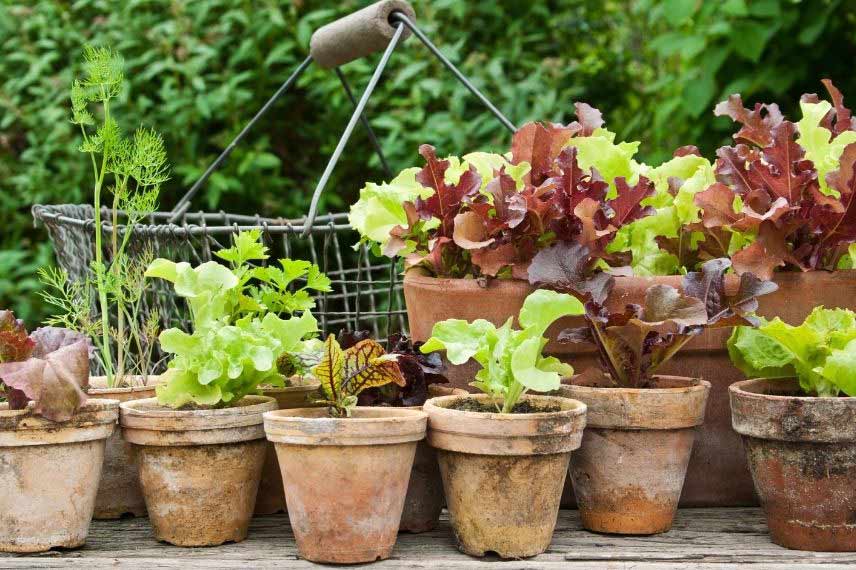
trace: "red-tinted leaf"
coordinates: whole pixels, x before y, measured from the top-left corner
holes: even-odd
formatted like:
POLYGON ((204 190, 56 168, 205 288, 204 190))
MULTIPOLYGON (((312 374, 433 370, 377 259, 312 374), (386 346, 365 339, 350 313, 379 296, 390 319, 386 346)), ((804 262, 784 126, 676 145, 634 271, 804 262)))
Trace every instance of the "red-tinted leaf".
POLYGON ((742 274, 738 291, 733 295, 728 295, 725 288, 725 275, 732 262, 725 258, 707 261, 699 272, 690 272, 683 279, 682 286, 685 294, 701 301, 706 310, 709 327, 721 327, 753 324, 751 315, 758 307, 757 297, 777 291, 778 286, 771 281, 759 279, 756 275, 746 272, 742 274))
POLYGON ((702 156, 697 146, 693 145, 687 145, 678 148, 673 152, 673 157, 694 156, 702 156))
POLYGON ((486 228, 481 217, 475 211, 466 211, 455 216, 454 221, 453 241, 458 246, 464 249, 469 250, 480 249, 486 247, 495 241, 493 238, 488 237, 486 228))
POLYGON ((702 209, 702 223, 705 228, 714 228, 728 226, 738 221, 741 217, 735 211, 733 206, 734 202, 735 194, 729 187, 721 183, 714 183, 705 190, 697 193, 694 197, 694 202, 698 207, 702 209))
POLYGON ((835 120, 830 129, 834 136, 848 130, 856 130, 856 118, 851 117, 851 112, 848 108, 844 106, 843 97, 841 93, 834 85, 829 78, 821 80, 829 93, 833 103, 833 108, 835 115, 835 120))
POLYGON ((531 122, 524 125, 516 131, 512 139, 511 151, 513 164, 527 162, 531 165, 531 169, 525 180, 530 183, 537 186, 550 174, 554 161, 567 141, 574 135, 574 129, 556 124, 531 122))
MULTIPOLYGON (((856 142, 845 147, 840 160, 839 169, 830 173, 827 177, 828 184, 840 193, 840 200, 832 201, 816 207, 812 213, 815 219, 819 220, 818 224, 822 232, 818 248, 837 249, 844 245, 848 245, 856 240, 856 142)), ((834 263, 838 260, 830 260, 834 263)))
POLYGON ((474 196, 479 190, 481 186, 481 179, 474 166, 462 174, 457 184, 452 185, 445 182, 445 173, 449 166, 449 161, 437 159, 434 148, 429 145, 422 145, 419 150, 420 154, 425 158, 426 164, 416 177, 417 181, 424 186, 433 189, 434 193, 426 199, 418 198, 416 204, 417 211, 422 219, 430 219, 434 217, 440 219, 439 235, 451 238, 454 228, 454 218, 459 212, 463 201, 467 198, 474 196))
POLYGON ((762 188, 770 192, 776 197, 781 197, 787 200, 789 205, 797 205, 812 184, 816 183, 817 173, 810 161, 804 160, 805 150, 795 142, 796 126, 788 121, 783 121, 772 130, 773 142, 762 150, 764 160, 756 158, 749 162, 747 178, 752 189, 762 188))
POLYGON ((748 174, 746 168, 746 163, 750 156, 751 152, 749 148, 745 145, 738 145, 734 147, 722 147, 718 149, 716 153, 717 157, 715 168, 716 177, 718 181, 727 185, 735 192, 742 195, 751 191, 752 186, 748 178, 748 174))
POLYGON ((583 102, 575 102, 574 104, 577 120, 573 122, 569 125, 575 135, 584 136, 590 136, 597 129, 604 125, 604 121, 602 117, 602 113, 597 109, 583 102))
POLYGON ((14 362, 26 360, 31 355, 35 345, 34 341, 30 339, 22 321, 15 318, 12 311, 4 310, 0 310, 0 362, 14 362))
POLYGON ((734 122, 741 123, 742 127, 733 137, 736 141, 752 143, 763 147, 771 143, 773 138, 772 130, 784 120, 777 104, 764 104, 756 103, 753 110, 744 108, 742 100, 739 94, 733 94, 726 100, 716 105, 713 113, 717 116, 730 116, 734 122))
POLYGON ((528 278, 530 283, 539 287, 545 287, 559 291, 571 293, 584 300, 590 299, 600 304, 604 302, 614 286, 614 278, 609 274, 593 269, 593 260, 587 247, 575 243, 559 242, 537 253, 528 269, 528 278))
POLYGON ((510 266, 514 266, 520 262, 520 257, 514 244, 508 243, 493 246, 473 251, 471 254, 472 263, 479 268, 481 274, 490 277, 494 277, 503 269, 510 266))
POLYGON ((640 176, 636 186, 630 187, 623 176, 615 178, 615 183, 617 190, 617 196, 613 199, 608 201, 607 206, 615 213, 609 219, 611 225, 617 229, 628 223, 640 218, 654 213, 654 208, 642 206, 641 201, 655 192, 654 184, 644 176, 640 176))

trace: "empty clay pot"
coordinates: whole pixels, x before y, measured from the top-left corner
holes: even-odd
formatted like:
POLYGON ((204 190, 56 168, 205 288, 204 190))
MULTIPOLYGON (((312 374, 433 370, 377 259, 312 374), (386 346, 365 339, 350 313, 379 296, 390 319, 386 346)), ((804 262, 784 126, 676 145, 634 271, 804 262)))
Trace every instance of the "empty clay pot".
POLYGON ((22 410, 9 410, 7 404, 0 404, 0 551, 21 553, 46 551, 55 547, 72 548, 84 545, 92 516, 103 462, 105 443, 114 430, 119 411, 119 402, 114 400, 89 400, 69 421, 54 422, 32 414, 32 407, 22 410))
MULTIPOLYGON (((705 422, 698 431, 680 504, 684 506, 742 506, 758 504, 753 492, 753 484, 738 435, 732 430, 727 387, 745 378, 731 363, 725 343, 731 331, 723 328, 707 330, 690 342, 659 371, 665 374, 708 379, 712 383, 705 422)), ((418 267, 407 271, 403 284, 411 335, 414 341, 427 341, 434 323, 450 318, 470 320, 484 318, 499 326, 510 316, 517 316, 524 300, 535 288, 526 281, 510 279, 488 280, 484 285, 474 279, 431 278, 418 267)), ((780 290, 760 298, 758 314, 770 318, 778 316, 788 323, 800 324, 816 305, 856 309, 856 270, 782 272, 773 275, 780 290)), ((618 277, 607 304, 613 310, 622 310, 627 303, 643 303, 646 289, 655 284, 665 284, 680 288, 682 276, 618 277)), ((550 340, 544 352, 570 362, 579 373, 598 362, 594 347, 577 344, 561 344, 550 340)), ((446 374, 453 386, 466 389, 478 367, 472 362, 459 366, 450 366, 446 374)), ((582 317, 569 317, 554 323, 545 336, 551 340, 564 328, 583 325, 582 317)), ((739 284, 736 276, 728 275, 725 286, 733 292, 739 284)), ((571 492, 564 506, 574 505, 571 492)))
MULTIPOLYGON (((399 529, 404 532, 421 533, 434 529, 437 524, 445 502, 441 477, 436 452, 424 439, 418 443, 409 482, 399 529)), ((447 395, 468 395, 465 390, 446 387, 432 384, 428 386, 430 398, 447 395)), ((421 406, 407 408, 421 410, 421 406)))
MULTIPOLYGON (((255 515, 268 515, 286 511, 286 506, 281 473, 274 445, 268 442, 266 450, 265 459, 254 511, 255 515)), ((318 397, 317 392, 320 386, 318 381, 310 383, 281 388, 261 388, 262 395, 273 397, 277 401, 278 409, 286 409, 315 407, 314 400, 318 397)))
POLYGON ((779 380, 755 379, 735 383, 730 389, 733 425, 736 432, 742 435, 756 490, 761 500, 773 542, 787 548, 818 551, 856 551, 856 432, 856 397, 807 397, 802 395, 797 380, 779 380))
MULTIPOLYGON (((445 396, 429 400, 424 407, 429 417, 428 443, 436 449, 451 522, 460 550, 469 555, 480 556, 492 551, 504 558, 520 558, 533 556, 545 551, 551 543, 571 451, 579 447, 586 420, 586 405, 574 400, 547 396, 527 396, 523 398, 538 407, 557 406, 561 409, 555 412, 512 414, 472 412, 448 409, 463 396, 445 396)), ((486 402, 493 401, 486 394, 464 396, 486 402)))
POLYGON ((276 409, 277 404, 273 398, 262 396, 247 396, 234 406, 226 408, 187 410, 175 410, 159 405, 156 398, 121 403, 121 421, 124 439, 138 447, 141 486, 156 539, 180 546, 201 546, 218 545, 229 541, 238 542, 245 538, 255 502, 266 449, 261 413, 276 409))
POLYGON ((427 415, 423 411, 388 407, 356 407, 349 418, 330 418, 326 408, 292 409, 265 413, 264 419, 267 438, 275 444, 281 469, 289 516, 300 556, 313 562, 332 563, 359 563, 388 558, 394 548, 417 442, 425 437, 427 415))
MULTIPOLYGON (((124 440, 120 429, 116 429, 106 443, 101 481, 97 492, 93 519, 116 519, 125 515, 146 516, 145 504, 140 487, 136 451, 134 446, 124 440)), ((119 388, 107 388, 106 376, 90 377, 88 395, 90 399, 113 399, 122 402, 153 397, 159 377, 151 376, 145 379, 141 376, 126 377, 126 381, 133 385, 119 388)))
POLYGON ((648 535, 668 531, 671 527, 678 505, 695 436, 695 427, 702 424, 710 384, 705 381, 683 378, 662 376, 655 379, 653 387, 644 389, 610 388, 574 384, 576 377, 560 389, 561 395, 583 401, 588 407, 587 426, 580 449, 574 453, 570 463, 570 474, 583 526, 588 530, 607 533, 648 535))

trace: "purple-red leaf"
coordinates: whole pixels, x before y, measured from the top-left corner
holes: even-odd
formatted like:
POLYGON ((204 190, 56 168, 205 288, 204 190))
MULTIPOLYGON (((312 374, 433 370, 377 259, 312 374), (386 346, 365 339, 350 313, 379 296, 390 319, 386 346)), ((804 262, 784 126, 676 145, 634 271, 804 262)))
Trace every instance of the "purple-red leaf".
POLYGON ((717 116, 729 116, 734 121, 742 124, 742 128, 732 137, 739 142, 748 142, 762 147, 772 143, 772 129, 779 125, 783 120, 783 116, 777 104, 764 104, 756 103, 753 110, 744 108, 742 100, 739 94, 735 94, 716 105, 713 113, 717 116))
POLYGON ((453 233, 455 216, 460 212, 461 205, 464 200, 473 196, 478 192, 481 186, 481 179, 473 165, 462 174, 457 184, 453 185, 449 184, 445 181, 445 173, 449 166, 449 160, 439 160, 436 156, 434 147, 428 145, 421 145, 419 151, 427 163, 416 176, 416 180, 423 186, 433 189, 434 193, 426 199, 417 198, 416 208, 421 218, 427 220, 437 217, 440 221, 439 236, 451 237, 453 233))
POLYGON ((0 363, 5 362, 14 362, 26 360, 31 355, 35 345, 34 341, 30 339, 24 326, 23 321, 15 318, 12 311, 4 310, 0 310, 0 363))
POLYGON ((760 279, 751 273, 746 272, 741 275, 738 291, 733 295, 727 295, 725 284, 725 276, 732 262, 725 258, 711 260, 703 264, 700 272, 691 272, 684 276, 682 286, 685 294, 701 301, 705 309, 709 327, 721 327, 753 324, 751 315, 758 307, 757 297, 777 291, 778 286, 773 282, 760 279))
POLYGON ((570 293, 584 300, 590 299, 599 304, 604 303, 614 285, 614 278, 607 273, 593 269, 594 261, 587 247, 576 243, 559 242, 537 253, 528 268, 528 278, 530 283, 536 286, 549 288, 557 291, 570 293))
POLYGON ((567 141, 574 135, 575 131, 572 127, 556 124, 531 122, 524 125, 516 131, 512 139, 511 151, 513 164, 524 162, 530 163, 531 169, 524 180, 529 183, 537 186, 551 173, 554 161, 567 141))

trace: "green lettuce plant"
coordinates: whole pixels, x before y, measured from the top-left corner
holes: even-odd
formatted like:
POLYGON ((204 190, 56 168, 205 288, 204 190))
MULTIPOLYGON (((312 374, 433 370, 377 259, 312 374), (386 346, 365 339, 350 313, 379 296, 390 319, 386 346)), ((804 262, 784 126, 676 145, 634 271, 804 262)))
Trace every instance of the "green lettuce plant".
POLYGON ((64 270, 44 268, 39 274, 47 289, 41 296, 58 312, 47 323, 73 329, 90 336, 97 348, 96 356, 106 376, 108 387, 122 385, 129 374, 148 375, 151 365, 151 349, 157 329, 157 313, 144 321, 140 315, 144 282, 143 271, 153 256, 148 251, 134 257, 128 254, 129 240, 137 223, 156 209, 160 187, 170 176, 162 136, 152 129, 140 126, 131 137, 124 135, 114 115, 113 102, 121 95, 125 81, 122 58, 110 48, 86 46, 84 50, 83 77, 74 80, 70 90, 72 123, 80 129, 82 140, 79 150, 89 155, 94 182, 92 193, 95 258, 91 265, 92 279, 72 283, 64 270), (109 218, 104 219, 104 205, 109 218), (97 322, 90 316, 98 313, 97 322), (92 311, 93 300, 98 310, 92 311))
POLYGON ((728 349, 733 363, 749 378, 798 378, 801 389, 807 394, 831 398, 843 393, 848 396, 856 396, 856 313, 848 309, 822 307, 815 307, 811 314, 798 326, 791 325, 778 318, 771 320, 763 320, 757 328, 737 327, 728 340, 728 349))
POLYGON ((579 300, 568 294, 539 289, 530 294, 524 302, 517 319, 521 329, 513 329, 511 316, 500 328, 482 318, 472 322, 456 319, 449 319, 435 324, 431 336, 420 349, 424 354, 445 349, 447 358, 452 364, 460 365, 472 358, 482 366, 471 385, 498 400, 497 409, 503 413, 510 413, 520 398, 529 391, 546 392, 559 389, 561 378, 573 374, 573 368, 554 357, 544 357, 541 353, 548 341, 543 335, 553 322, 563 317, 584 314, 584 306, 579 300))
POLYGON ((259 385, 284 386, 287 375, 304 373, 307 368, 300 355, 314 351, 319 327, 310 310, 315 305, 309 294, 310 290, 329 290, 330 280, 309 262, 280 259, 277 266, 257 267, 249 263, 268 260, 267 248, 261 243, 259 230, 236 235, 233 247, 217 252, 219 258, 229 261, 230 267, 211 261, 192 267, 188 263, 156 258, 145 272, 147 277, 160 278, 172 283, 176 295, 185 299, 190 312, 192 333, 173 328, 161 332, 159 337, 161 348, 173 356, 157 390, 159 403, 176 408, 192 403, 199 405, 224 406, 236 403, 244 396, 256 392, 259 385), (298 278, 306 284, 291 291, 289 287, 298 278))

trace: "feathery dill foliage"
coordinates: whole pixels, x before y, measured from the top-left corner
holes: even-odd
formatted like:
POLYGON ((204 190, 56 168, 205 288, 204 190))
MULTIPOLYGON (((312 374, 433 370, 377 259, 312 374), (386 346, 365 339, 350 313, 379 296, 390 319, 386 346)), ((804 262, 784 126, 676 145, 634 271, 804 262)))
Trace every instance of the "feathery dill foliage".
POLYGON ((111 103, 121 92, 125 81, 122 57, 108 47, 85 46, 83 75, 73 81, 70 91, 72 123, 79 126, 83 138, 78 150, 89 155, 92 165, 95 244, 95 259, 92 264, 92 277, 83 282, 71 283, 65 271, 48 268, 39 273, 47 288, 42 298, 59 311, 49 322, 87 333, 96 345, 98 358, 110 387, 122 385, 126 376, 133 374, 148 375, 151 367, 151 354, 158 328, 156 316, 143 320, 139 311, 145 285, 144 271, 154 256, 150 251, 133 257, 128 255, 127 246, 134 225, 156 209, 160 186, 169 179, 169 169, 163 138, 155 130, 141 126, 130 136, 125 136, 114 116, 111 103), (111 253, 105 261, 105 249, 111 253), (122 224, 124 230, 113 231, 122 224), (93 312, 92 302, 98 304, 93 312))

